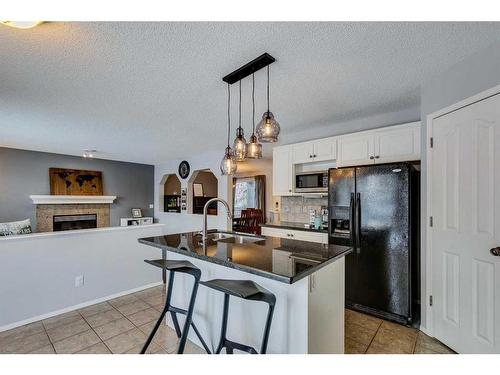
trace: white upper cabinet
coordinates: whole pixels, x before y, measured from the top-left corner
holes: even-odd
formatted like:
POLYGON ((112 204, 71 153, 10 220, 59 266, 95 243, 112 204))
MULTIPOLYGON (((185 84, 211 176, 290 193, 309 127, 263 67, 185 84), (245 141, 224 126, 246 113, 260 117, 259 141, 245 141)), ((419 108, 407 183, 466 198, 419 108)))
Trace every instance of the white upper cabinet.
POLYGON ((333 160, 337 159, 337 138, 325 138, 327 139, 317 140, 313 142, 313 157, 314 161, 324 161, 333 160))
POLYGON ((339 150, 337 162, 337 166, 351 166, 373 164, 374 158, 374 150, 373 134, 367 133, 361 133, 359 134, 353 134, 340 137, 339 142, 339 150))
POLYGON ((305 143, 300 143, 292 145, 292 160, 293 164, 305 163, 313 161, 313 156, 314 152, 313 143, 311 142, 303 142, 305 143))
POLYGON ((273 195, 279 196, 292 195, 292 174, 291 147, 285 146, 281 147, 277 147, 273 149, 273 195))
POLYGON ((420 160, 420 122, 412 123, 402 127, 397 127, 380 131, 375 133, 375 140, 374 155, 376 163, 388 163, 401 161, 420 160))
POLYGON ((420 122, 405 124, 386 128, 349 135, 339 137, 339 151, 337 161, 337 167, 343 167, 385 163, 418 160, 420 159, 420 122))
POLYGON ((292 160, 293 164, 298 164, 312 162, 335 160, 337 157, 337 138, 327 138, 309 142, 305 142, 292 145, 292 160))
POLYGON ((273 151, 273 194, 278 196, 287 195, 294 195, 294 165, 321 162, 336 161, 336 167, 343 167, 420 160, 420 122, 405 124, 322 139, 277 147, 273 151))

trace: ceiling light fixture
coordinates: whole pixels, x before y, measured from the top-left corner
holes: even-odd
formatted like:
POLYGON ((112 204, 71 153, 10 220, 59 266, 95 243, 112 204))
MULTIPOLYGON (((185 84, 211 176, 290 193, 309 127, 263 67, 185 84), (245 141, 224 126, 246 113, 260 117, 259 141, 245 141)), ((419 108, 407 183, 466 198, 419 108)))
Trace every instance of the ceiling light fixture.
POLYGON ((244 161, 246 157, 247 153, 247 148, 246 140, 244 137, 244 131, 241 125, 241 101, 242 103, 241 96, 241 79, 239 82, 239 125, 236 132, 236 137, 234 141, 233 146, 234 155, 237 161, 244 161))
POLYGON ((263 114, 262 119, 257 126, 257 131, 256 129, 258 140, 261 142, 277 142, 280 129, 280 124, 276 121, 272 112, 270 112, 270 107, 269 103, 270 99, 269 72, 269 65, 267 65, 267 111, 263 114))
POLYGON ((93 158, 95 153, 96 153, 96 150, 84 150, 83 155, 84 158, 93 158))
POLYGON ((229 82, 227 86, 228 88, 228 103, 227 112, 228 126, 227 145, 224 156, 221 162, 220 166, 221 174, 224 175, 231 175, 235 173, 237 169, 237 165, 236 160, 234 156, 233 150, 231 148, 229 144, 230 140, 230 85, 229 82))
POLYGON ((255 86, 254 73, 276 61, 271 55, 265 53, 222 78, 228 85, 228 143, 226 149, 225 154, 220 166, 222 175, 230 175, 237 171, 237 161, 243 161, 246 157, 254 159, 262 157, 262 146, 257 141, 271 142, 275 142, 279 133, 279 126, 272 116, 269 110, 269 67, 268 70, 268 98, 268 105, 267 118, 271 119, 275 122, 270 121, 271 127, 263 127, 262 132, 262 141, 259 132, 259 128, 255 129, 255 100, 254 96, 255 86), (241 125, 241 80, 252 74, 252 135, 250 139, 250 143, 247 145, 241 125), (229 146, 230 128, 230 85, 239 82, 239 125, 237 129, 237 135, 233 145, 233 149, 229 146))
POLYGON ((255 134, 255 78, 253 72, 252 77, 252 134, 250 138, 250 142, 247 145, 247 158, 252 159, 258 159, 262 158, 262 145, 258 143, 257 138, 255 134))
POLYGON ((20 29, 29 29, 39 25, 40 24, 44 22, 42 21, 0 21, 0 23, 1 23, 7 26, 20 29))

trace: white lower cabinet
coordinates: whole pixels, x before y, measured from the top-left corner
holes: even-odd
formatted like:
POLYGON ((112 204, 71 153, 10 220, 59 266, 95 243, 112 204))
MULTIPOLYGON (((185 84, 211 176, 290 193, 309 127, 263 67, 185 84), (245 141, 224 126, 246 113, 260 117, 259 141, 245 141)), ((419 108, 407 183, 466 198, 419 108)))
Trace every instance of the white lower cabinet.
POLYGON ((275 228, 273 227, 262 227, 261 231, 262 235, 267 236, 305 241, 327 244, 328 242, 328 235, 327 233, 308 231, 295 230, 275 228))

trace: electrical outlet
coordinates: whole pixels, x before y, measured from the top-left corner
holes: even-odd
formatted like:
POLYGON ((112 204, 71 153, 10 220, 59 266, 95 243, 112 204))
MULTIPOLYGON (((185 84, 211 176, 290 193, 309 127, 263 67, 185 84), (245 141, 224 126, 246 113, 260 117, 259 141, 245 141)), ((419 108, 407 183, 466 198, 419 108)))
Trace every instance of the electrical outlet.
POLYGON ((80 275, 75 277, 75 287, 82 287, 84 284, 84 276, 82 275, 80 275))
POLYGON ((149 208, 152 209, 154 208, 154 204, 149 204, 149 208))

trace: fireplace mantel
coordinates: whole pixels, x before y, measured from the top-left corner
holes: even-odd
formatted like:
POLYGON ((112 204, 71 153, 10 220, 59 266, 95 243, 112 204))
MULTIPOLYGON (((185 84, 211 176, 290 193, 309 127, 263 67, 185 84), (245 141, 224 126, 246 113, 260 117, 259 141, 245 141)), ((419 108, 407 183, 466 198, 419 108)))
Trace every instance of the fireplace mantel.
POLYGON ((117 196, 87 196, 65 195, 29 195, 34 204, 109 204, 113 203, 117 196))

